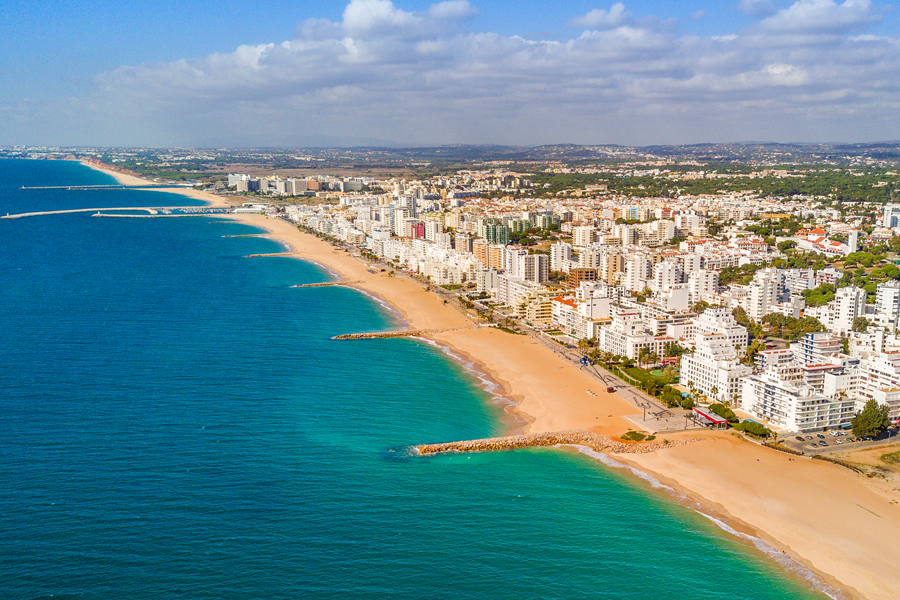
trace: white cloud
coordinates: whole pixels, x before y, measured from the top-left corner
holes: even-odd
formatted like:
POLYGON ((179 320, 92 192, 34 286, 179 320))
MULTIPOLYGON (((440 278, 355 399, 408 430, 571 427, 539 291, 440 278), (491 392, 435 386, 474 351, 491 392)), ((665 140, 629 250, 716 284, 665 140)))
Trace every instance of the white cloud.
POLYGON ((626 10, 623 3, 618 2, 611 6, 609 10, 601 9, 593 9, 584 15, 572 19, 566 24, 570 27, 585 29, 605 29, 614 28, 628 23, 632 17, 632 13, 626 10))
POLYGON ((878 16, 872 13, 872 4, 870 0, 845 0, 841 5, 831 0, 799 0, 790 6, 764 19, 760 24, 761 28, 773 31, 842 33, 857 30, 878 20, 878 16))
POLYGON ((692 13, 691 12, 690 18, 693 19, 697 20, 705 18, 706 14, 705 10, 700 9, 692 13))
POLYGON ((448 19, 450 20, 470 17, 476 15, 479 11, 475 8, 466 0, 447 0, 430 6, 427 12, 430 17, 441 20, 448 19))
POLYGON ((406 12, 387 0, 351 0, 338 23, 320 19, 302 21, 291 41, 247 46, 197 59, 126 66, 98 75, 91 96, 62 103, 28 103, 3 112, 17 118, 0 120, 0 135, 81 131, 78 143, 186 145, 300 145, 327 140, 383 139, 412 144, 469 143, 667 143, 768 138, 783 141, 900 138, 900 77, 900 45, 897 38, 878 37, 854 30, 853 37, 832 28, 836 20, 846 29, 864 27, 873 10, 866 1, 804 0, 748 29, 709 38, 682 36, 656 17, 634 19, 620 3, 583 21, 585 29, 569 40, 551 41, 466 31, 466 24, 476 10, 465 1, 442 2, 419 12, 406 12))

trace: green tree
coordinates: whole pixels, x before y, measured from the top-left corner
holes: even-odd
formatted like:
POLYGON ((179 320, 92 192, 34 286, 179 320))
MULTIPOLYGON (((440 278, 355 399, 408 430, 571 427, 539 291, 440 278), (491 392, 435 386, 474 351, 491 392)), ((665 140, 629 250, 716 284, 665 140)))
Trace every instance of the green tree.
POLYGON ((671 364, 662 371, 662 375, 667 384, 673 383, 678 377, 678 371, 671 364))
POLYGON ((777 246, 778 250, 782 252, 795 248, 797 246, 797 242, 790 240, 785 240, 778 243, 777 246))
POLYGON ((639 365, 643 365, 650 362, 651 351, 647 348, 641 348, 638 353, 637 361, 639 365))
POLYGON ((878 437, 890 424, 888 416, 889 407, 886 405, 880 405, 873 399, 867 402, 862 410, 851 422, 852 430, 855 437, 878 437))
POLYGON ((685 353, 685 349, 675 342, 671 342, 666 344, 664 348, 664 356, 668 358, 672 358, 681 356, 685 353))
POLYGON ((864 317, 858 317, 853 321, 852 328, 854 332, 865 332, 869 324, 868 320, 864 317))
POLYGON ((698 314, 704 312, 711 305, 707 302, 702 300, 697 302, 690 307, 690 311, 698 314))

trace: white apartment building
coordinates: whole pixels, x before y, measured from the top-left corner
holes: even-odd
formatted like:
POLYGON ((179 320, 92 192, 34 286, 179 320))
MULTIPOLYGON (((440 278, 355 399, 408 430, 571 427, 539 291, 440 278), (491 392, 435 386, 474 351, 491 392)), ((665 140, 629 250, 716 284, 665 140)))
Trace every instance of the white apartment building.
POLYGON ((723 307, 710 307, 693 320, 694 334, 696 336, 714 333, 722 333, 732 348, 737 347, 738 351, 744 351, 747 347, 749 338, 747 329, 736 321, 730 309, 723 307))
POLYGON ((652 282, 650 286, 652 290, 658 293, 664 293, 669 291, 681 284, 683 275, 681 265, 677 262, 667 260, 656 264, 653 268, 653 275, 652 282))
POLYGON ((563 271, 567 272, 569 269, 569 264, 572 260, 572 246, 566 242, 559 241, 551 245, 550 264, 550 270, 555 271, 563 271))
POLYGON ((801 365, 822 364, 830 361, 830 359, 840 353, 842 349, 842 340, 830 332, 814 332, 805 334, 799 341, 791 344, 790 349, 796 361, 801 365))
POLYGON ((533 290, 542 290, 545 288, 537 283, 518 278, 514 278, 505 274, 497 275, 497 301, 504 305, 515 308, 519 307, 526 295, 533 290))
POLYGON ((894 350, 874 354, 860 362, 856 394, 857 401, 856 409, 861 410, 867 400, 873 399, 882 405, 887 405, 889 409, 889 418, 893 421, 900 418, 900 351, 894 350))
POLYGON ((588 247, 593 243, 596 229, 591 226, 577 226, 572 228, 572 237, 573 241, 572 245, 579 248, 588 247))
POLYGON ((601 318, 608 318, 610 310, 610 299, 603 298, 591 299, 587 301, 579 301, 571 297, 557 297, 551 299, 551 322, 553 326, 578 339, 589 339, 598 337, 598 329, 601 318))
POLYGON ((900 319, 900 282, 893 281, 878 284, 876 291, 876 297, 874 321, 876 325, 891 333, 897 332, 898 317, 900 319))
POLYGON ((650 257, 640 254, 630 256, 626 259, 624 285, 627 290, 633 292, 640 292, 647 288, 652 274, 652 262, 650 257))
POLYGON ((498 286, 498 278, 499 274, 496 269, 476 269, 474 273, 474 278, 477 293, 493 293, 498 286))
POLYGON ((709 298, 718 292, 719 273, 716 271, 701 269, 689 273, 688 280, 688 287, 691 304, 701 301, 708 301, 709 298))
POLYGON ((770 268, 757 271, 751 283, 747 286, 749 293, 747 300, 746 312, 751 319, 758 322, 768 314, 774 312, 773 308, 778 302, 782 284, 781 276, 777 269, 770 268))
POLYGON ((852 331, 853 322, 858 317, 865 315, 866 291, 853 285, 837 289, 832 305, 829 324, 832 331, 841 335, 845 335, 852 331))
POLYGON ((664 353, 667 344, 677 342, 674 338, 666 336, 655 336, 650 329, 638 310, 622 310, 612 314, 612 323, 599 326, 597 338, 600 350, 606 352, 636 360, 641 350, 645 348, 661 357, 664 353))
POLYGON ((740 379, 752 374, 752 368, 740 364, 737 352, 730 340, 724 333, 695 333, 695 353, 683 355, 681 359, 680 380, 681 384, 698 390, 707 396, 717 401, 734 401, 740 397, 740 379))
POLYGON ((845 394, 839 393, 830 398, 804 382, 804 375, 800 366, 796 361, 783 364, 773 364, 766 368, 761 374, 744 377, 742 385, 741 406, 743 410, 776 426, 786 430, 803 432, 840 427, 850 422, 855 413, 855 402, 845 394))

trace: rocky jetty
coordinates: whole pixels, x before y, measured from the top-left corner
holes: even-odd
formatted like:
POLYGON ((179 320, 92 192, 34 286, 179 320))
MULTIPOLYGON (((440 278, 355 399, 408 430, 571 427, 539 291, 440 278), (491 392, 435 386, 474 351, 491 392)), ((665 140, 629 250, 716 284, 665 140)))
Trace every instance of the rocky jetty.
POLYGON ((342 286, 363 283, 362 281, 337 281, 333 282, 314 283, 293 285, 289 287, 296 288, 324 287, 333 286, 342 286))
POLYGON ((680 446, 699 441, 699 438, 680 438, 676 440, 656 440, 648 442, 625 442, 615 441, 608 437, 594 432, 583 430, 529 434, 432 444, 415 445, 415 450, 422 455, 456 452, 471 452, 502 451, 533 447, 541 447, 563 445, 581 445, 597 451, 619 454, 647 453, 658 450, 680 446))
POLYGON ((465 327, 458 327, 454 328, 434 329, 405 330, 401 331, 374 333, 343 334, 334 337, 331 339, 340 340, 368 339, 383 338, 410 337, 417 337, 429 334, 453 331, 461 329, 468 329, 465 327))

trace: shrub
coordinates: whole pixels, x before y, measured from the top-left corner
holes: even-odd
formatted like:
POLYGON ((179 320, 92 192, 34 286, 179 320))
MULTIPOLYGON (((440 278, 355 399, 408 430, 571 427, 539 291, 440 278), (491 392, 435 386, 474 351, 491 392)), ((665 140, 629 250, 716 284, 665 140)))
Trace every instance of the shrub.
POLYGON ((769 431, 766 427, 758 423, 751 421, 745 421, 733 424, 733 429, 744 432, 756 437, 768 437, 769 431))
POLYGON ((721 417, 726 419, 730 423, 737 423, 738 419, 735 413, 729 408, 720 403, 714 403, 709 406, 710 411, 721 417))

